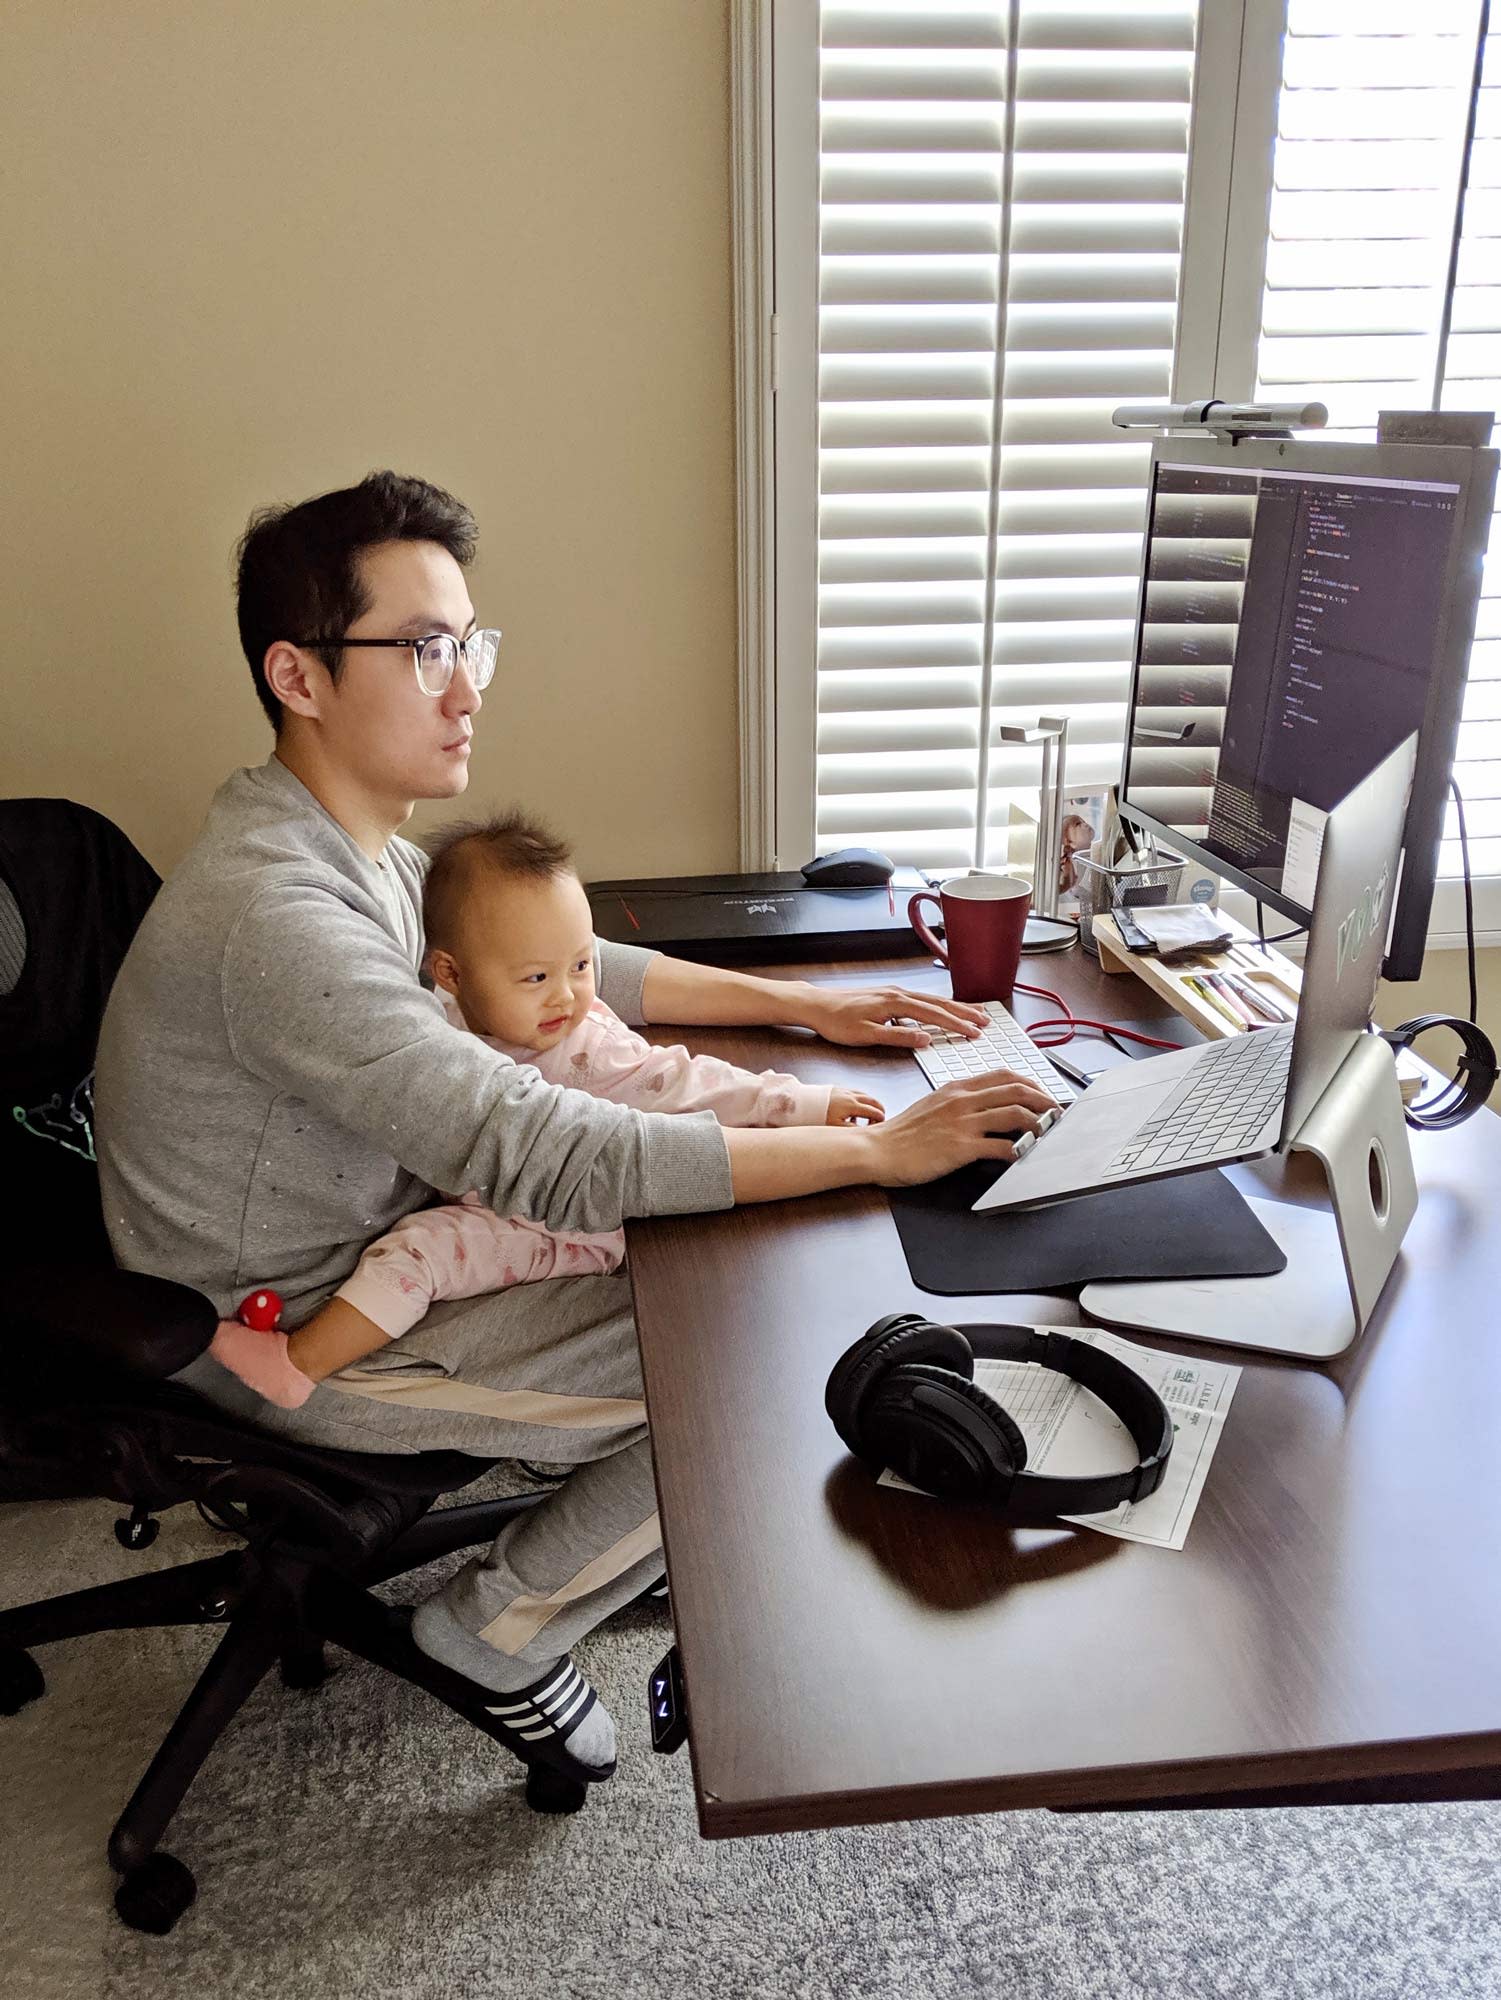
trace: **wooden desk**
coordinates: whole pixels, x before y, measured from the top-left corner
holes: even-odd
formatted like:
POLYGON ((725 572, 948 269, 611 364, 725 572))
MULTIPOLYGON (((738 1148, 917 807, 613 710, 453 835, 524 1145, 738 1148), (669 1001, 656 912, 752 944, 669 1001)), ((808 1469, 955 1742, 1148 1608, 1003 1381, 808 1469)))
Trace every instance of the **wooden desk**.
MULTIPOLYGON (((1072 1303, 1024 1296, 937 1300, 914 1288, 883 1195, 875 1189, 631 1226, 630 1251, 678 1643, 684 1664, 701 1831, 712 1837, 1018 1807, 1081 1808, 1501 1797, 1501 1343, 1497 1326, 1501 1281, 1501 1122, 1487 1112, 1451 1134, 1413 1135, 1422 1204, 1372 1327, 1352 1351, 1326 1368, 1235 1353, 1245 1372, 1185 1550, 1167 1553, 1076 1531, 1011 1531, 987 1514, 880 1489, 842 1447, 822 1407, 826 1373, 841 1350, 882 1313, 915 1308, 939 1317, 1078 1323, 1072 1303)), ((694 1043, 741 1062, 874 1089, 894 1111, 926 1087, 910 1056, 836 1049, 791 1032, 695 1030, 694 1043)), ((1077 1011, 1144 1018, 1162 1005, 1074 953, 1031 960, 1032 978, 1067 994, 1077 1011)), ((937 978, 911 960, 886 970, 839 968, 841 977, 937 978)))

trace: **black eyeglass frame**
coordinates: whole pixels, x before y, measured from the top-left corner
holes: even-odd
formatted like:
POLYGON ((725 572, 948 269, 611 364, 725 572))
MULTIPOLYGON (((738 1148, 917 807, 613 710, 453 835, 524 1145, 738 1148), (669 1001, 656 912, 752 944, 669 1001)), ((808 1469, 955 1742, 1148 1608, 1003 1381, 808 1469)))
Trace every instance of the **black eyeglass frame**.
POLYGON ((456 658, 443 689, 433 690, 422 679, 421 654, 435 640, 448 641, 463 655, 477 691, 483 690, 493 679, 499 646, 503 634, 499 628, 477 628, 464 639, 458 639, 453 633, 435 632, 413 637, 389 638, 351 638, 307 639, 291 642, 309 649, 380 648, 397 647, 411 649, 415 676, 422 692, 431 698, 441 699, 451 685, 458 663, 456 658), (490 648, 489 670, 483 680, 478 677, 469 650, 472 642, 492 636, 495 644, 490 648))

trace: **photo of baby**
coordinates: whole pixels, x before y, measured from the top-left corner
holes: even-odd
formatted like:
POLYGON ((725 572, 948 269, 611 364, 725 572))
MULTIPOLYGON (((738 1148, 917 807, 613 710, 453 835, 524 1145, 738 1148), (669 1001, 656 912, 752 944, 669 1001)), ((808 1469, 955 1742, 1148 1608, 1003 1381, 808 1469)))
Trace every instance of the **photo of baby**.
POLYGON ((1081 864, 1088 860, 1091 847, 1106 833, 1114 816, 1114 793, 1112 787, 1105 786, 1069 793, 1064 796, 1061 823, 1057 884, 1060 897, 1077 899, 1084 871, 1081 864))

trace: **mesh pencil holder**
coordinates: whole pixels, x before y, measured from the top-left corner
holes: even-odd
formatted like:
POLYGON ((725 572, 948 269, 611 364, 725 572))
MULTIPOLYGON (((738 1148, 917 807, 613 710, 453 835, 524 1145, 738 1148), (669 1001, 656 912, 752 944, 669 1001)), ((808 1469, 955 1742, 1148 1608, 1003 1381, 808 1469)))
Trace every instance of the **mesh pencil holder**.
POLYGON ((1093 934, 1094 919, 1125 908, 1170 904, 1178 899, 1185 865, 1180 859, 1154 848, 1145 862, 1105 864, 1080 857, 1075 860, 1075 887, 1078 900, 1080 940, 1087 951, 1098 957, 1098 946, 1093 934))

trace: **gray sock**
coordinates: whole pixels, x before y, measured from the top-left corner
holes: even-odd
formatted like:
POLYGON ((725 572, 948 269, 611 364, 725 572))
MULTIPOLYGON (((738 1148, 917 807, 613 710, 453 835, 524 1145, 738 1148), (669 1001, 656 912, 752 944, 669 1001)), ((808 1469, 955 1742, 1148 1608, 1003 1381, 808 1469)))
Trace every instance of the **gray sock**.
MULTIPOLYGON (((508 1693, 533 1684, 560 1662, 561 1654, 550 1661, 523 1661, 495 1649, 466 1631, 440 1596, 428 1599, 414 1609, 411 1634, 418 1647, 432 1658, 496 1693, 508 1693)), ((565 1741, 567 1752, 582 1763, 598 1769, 609 1767, 616 1759, 616 1736, 613 1720, 601 1701, 597 1701, 565 1741)))

